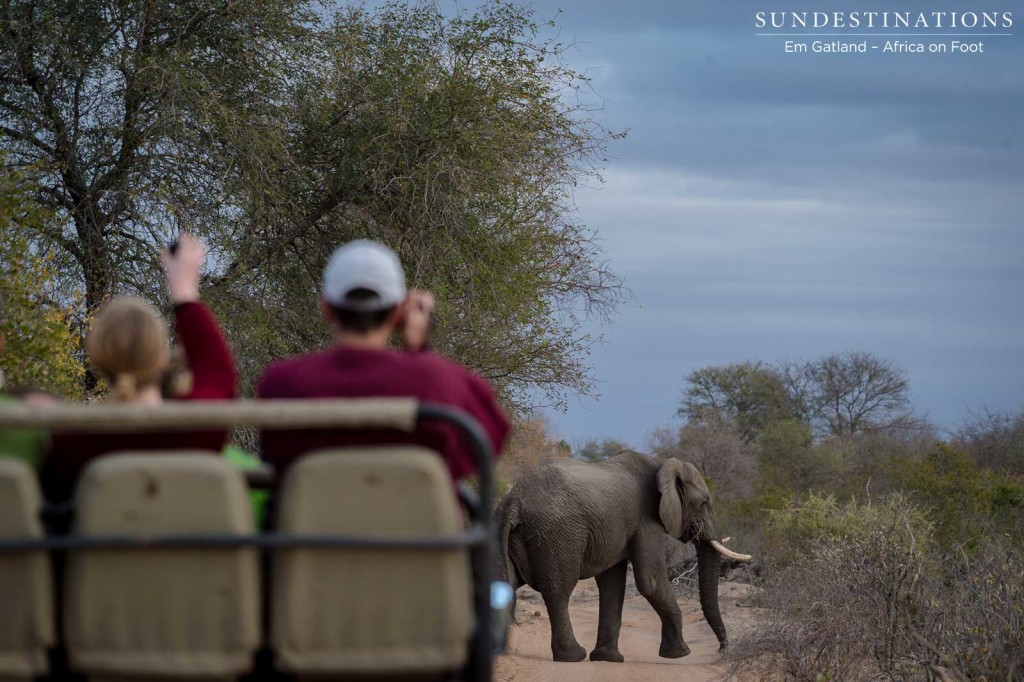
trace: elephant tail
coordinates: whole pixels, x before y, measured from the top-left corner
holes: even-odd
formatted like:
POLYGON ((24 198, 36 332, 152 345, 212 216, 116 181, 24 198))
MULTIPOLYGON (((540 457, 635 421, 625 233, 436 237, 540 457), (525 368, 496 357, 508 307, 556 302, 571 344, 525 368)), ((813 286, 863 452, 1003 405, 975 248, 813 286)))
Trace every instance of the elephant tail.
POLYGON ((509 537, 512 531, 519 525, 519 501, 506 496, 497 509, 499 542, 497 556, 496 579, 506 581, 513 589, 513 596, 511 606, 512 620, 518 624, 516 617, 516 590, 520 586, 517 573, 511 559, 509 551, 509 537))
POLYGON ((511 560, 509 549, 509 538, 512 531, 519 525, 519 508, 518 501, 506 498, 499 507, 497 511, 499 540, 497 573, 496 577, 509 583, 514 589, 519 587, 516 572, 511 560))

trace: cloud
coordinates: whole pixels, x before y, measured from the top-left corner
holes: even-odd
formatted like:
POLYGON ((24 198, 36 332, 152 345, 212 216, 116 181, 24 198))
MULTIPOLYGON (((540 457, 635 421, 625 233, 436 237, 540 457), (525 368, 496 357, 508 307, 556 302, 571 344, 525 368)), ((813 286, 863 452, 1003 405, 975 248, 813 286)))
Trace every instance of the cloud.
MULTIPOLYGON (((909 370, 916 403, 942 425, 953 425, 966 416, 966 407, 1021 408, 1024 379, 1024 316, 1018 293, 1023 290, 1024 147, 1018 122, 1024 107, 1024 82, 1018 74, 1024 50, 1018 37, 985 38, 986 52, 979 55, 786 55, 778 37, 756 37, 752 17, 756 10, 792 10, 791 2, 686 3, 668 0, 623 3, 618 0, 546 0, 534 3, 539 19, 559 15, 560 39, 577 42, 564 58, 592 79, 603 125, 631 131, 627 140, 614 144, 604 186, 577 194, 583 220, 600 231, 610 260, 637 296, 610 328, 592 327, 607 340, 592 356, 601 399, 573 401, 567 415, 555 415, 555 424, 570 438, 614 436, 640 446, 649 430, 673 418, 687 372, 703 366, 747 359, 800 359, 848 349, 863 349, 894 360, 909 370)), ((890 2, 859 0, 850 10, 894 10, 890 2)), ((932 3, 910 0, 898 9, 933 11, 932 3)))
POLYGON ((773 175, 729 179, 668 166, 633 166, 609 171, 605 187, 579 197, 584 220, 600 226, 607 252, 639 303, 623 309, 614 327, 604 330, 606 342, 593 357, 602 399, 575 405, 555 422, 574 437, 613 435, 638 444, 649 430, 671 419, 687 372, 702 366, 758 358, 770 361, 807 358, 845 349, 864 349, 895 360, 910 371, 921 407, 947 426, 964 416, 964 404, 1007 400, 1010 385, 1024 385, 1024 373, 1012 356, 1024 334, 1016 293, 1024 288, 1019 256, 1024 240, 1015 222, 1024 205, 1009 181, 993 183, 892 178, 884 175, 851 183, 841 174, 821 177, 815 186, 788 186, 773 175), (978 383, 977 376, 994 377, 994 383, 978 383))

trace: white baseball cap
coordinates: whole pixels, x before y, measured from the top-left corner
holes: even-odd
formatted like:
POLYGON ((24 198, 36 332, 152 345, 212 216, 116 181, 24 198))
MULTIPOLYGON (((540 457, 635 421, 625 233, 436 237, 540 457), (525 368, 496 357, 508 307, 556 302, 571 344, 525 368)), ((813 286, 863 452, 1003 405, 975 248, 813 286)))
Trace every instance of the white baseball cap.
POLYGON ((405 278, 398 256, 389 248, 379 243, 367 240, 355 240, 335 249, 323 272, 322 294, 325 301, 332 306, 359 312, 370 312, 388 309, 402 302, 406 296, 405 278), (352 292, 361 289, 376 294, 368 297, 349 297, 352 292))

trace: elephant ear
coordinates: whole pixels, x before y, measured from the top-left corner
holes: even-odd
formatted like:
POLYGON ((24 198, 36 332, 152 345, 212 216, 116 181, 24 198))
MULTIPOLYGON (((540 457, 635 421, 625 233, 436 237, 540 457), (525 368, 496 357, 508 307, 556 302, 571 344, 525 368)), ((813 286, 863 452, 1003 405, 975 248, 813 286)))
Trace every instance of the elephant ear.
POLYGON ((657 485, 660 496, 659 509, 660 519, 667 533, 675 538, 679 538, 683 533, 682 500, 677 489, 677 481, 681 483, 683 471, 682 462, 673 458, 666 460, 657 472, 657 485))

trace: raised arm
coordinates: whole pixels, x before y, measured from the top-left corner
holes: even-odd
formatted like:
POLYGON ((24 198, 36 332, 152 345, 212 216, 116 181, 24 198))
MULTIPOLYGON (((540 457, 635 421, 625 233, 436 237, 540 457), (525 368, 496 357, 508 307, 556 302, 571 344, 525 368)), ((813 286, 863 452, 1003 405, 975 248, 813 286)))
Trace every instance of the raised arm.
POLYGON ((199 280, 206 253, 202 243, 191 235, 181 234, 174 254, 169 249, 162 252, 161 256, 167 279, 169 294, 174 305, 176 333, 185 353, 187 363, 192 374, 192 388, 185 400, 202 400, 231 399, 237 396, 237 373, 231 352, 224 335, 211 312, 199 299, 199 280))

